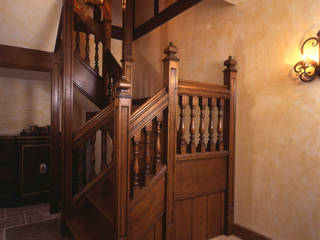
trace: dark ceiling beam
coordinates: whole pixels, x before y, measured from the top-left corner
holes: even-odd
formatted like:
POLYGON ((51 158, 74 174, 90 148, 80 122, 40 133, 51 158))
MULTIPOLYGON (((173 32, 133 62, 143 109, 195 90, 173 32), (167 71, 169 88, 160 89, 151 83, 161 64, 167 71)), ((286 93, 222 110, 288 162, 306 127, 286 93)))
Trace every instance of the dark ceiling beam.
POLYGON ((201 1, 202 0, 178 0, 167 8, 163 10, 152 18, 134 30, 134 40, 138 39, 139 38, 148 33, 159 26, 165 23, 174 17, 178 15, 193 6, 201 1))
POLYGON ((24 48, 10 46, 4 45, 0 45, 0 67, 16 68, 20 69, 31 70, 39 71, 50 72, 52 68, 52 63, 55 56, 54 53, 37 50, 28 49, 24 48))

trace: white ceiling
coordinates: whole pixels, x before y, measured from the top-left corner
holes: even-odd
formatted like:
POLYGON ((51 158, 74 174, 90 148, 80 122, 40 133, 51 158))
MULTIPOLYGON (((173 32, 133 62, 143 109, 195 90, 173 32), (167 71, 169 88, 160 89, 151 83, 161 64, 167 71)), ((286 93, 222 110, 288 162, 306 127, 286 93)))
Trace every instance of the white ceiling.
POLYGON ((0 9, 0 44, 35 49, 53 52, 54 50, 57 32, 59 23, 62 4, 62 0, 1 0, 0 9))

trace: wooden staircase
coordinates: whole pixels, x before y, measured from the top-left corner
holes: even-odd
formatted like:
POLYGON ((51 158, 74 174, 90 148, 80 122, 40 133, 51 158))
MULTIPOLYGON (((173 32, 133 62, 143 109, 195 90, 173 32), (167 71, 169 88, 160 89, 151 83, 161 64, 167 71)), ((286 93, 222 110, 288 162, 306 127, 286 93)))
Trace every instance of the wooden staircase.
POLYGON ((110 15, 104 16, 108 21, 101 22, 101 11, 110 14, 111 1, 105 0, 103 5, 93 4, 95 14, 92 18, 86 14, 82 5, 75 1, 65 0, 63 15, 60 53, 66 66, 63 70, 62 153, 61 171, 62 177, 62 190, 61 197, 63 234, 71 239, 80 240, 126 240, 190 239, 182 237, 184 222, 180 220, 184 215, 178 207, 186 199, 218 193, 226 200, 219 211, 219 229, 213 233, 208 231, 200 239, 205 239, 224 233, 230 234, 233 217, 233 188, 234 124, 235 61, 231 58, 225 62, 225 85, 202 84, 198 89, 196 83, 178 80, 178 64, 177 49, 172 43, 164 50, 165 56, 163 60, 163 88, 150 98, 136 100, 132 100, 132 57, 131 45, 133 36, 132 31, 132 0, 124 1, 123 14, 123 56, 122 67, 117 63, 110 50, 111 28, 110 15), (79 89, 81 93, 98 106, 101 110, 79 128, 72 132, 69 128, 72 117, 72 87, 79 89), (183 164, 204 159, 215 160, 210 167, 220 170, 217 181, 209 177, 202 178, 198 166, 189 174, 190 180, 199 184, 190 189, 180 181, 186 177, 180 175, 183 164), (185 141, 185 107, 190 105, 190 141, 185 141), (195 143, 195 107, 200 107, 199 144, 195 143), (208 105, 210 113, 208 131, 208 142, 205 141, 205 110, 208 105), (96 138, 100 133, 102 140, 100 155, 101 163, 97 162, 96 138), (94 63, 90 62, 90 35, 94 36, 94 63), (86 34, 86 43, 80 43, 80 34, 86 34), (86 55, 81 57, 82 47, 86 55), (213 110, 217 108, 217 117, 213 110), (112 140, 108 143, 107 136, 112 140), (103 58, 99 63, 101 53, 103 58), (180 108, 179 119, 177 112, 180 108), (218 121, 216 126, 214 118, 218 121))

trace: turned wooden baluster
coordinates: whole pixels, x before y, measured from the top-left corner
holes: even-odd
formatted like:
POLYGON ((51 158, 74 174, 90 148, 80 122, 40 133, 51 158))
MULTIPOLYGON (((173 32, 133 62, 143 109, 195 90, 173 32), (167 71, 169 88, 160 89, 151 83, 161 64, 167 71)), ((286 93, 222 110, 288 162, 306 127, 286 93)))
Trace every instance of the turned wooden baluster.
POLYGON ((95 36, 95 66, 94 68, 95 72, 99 74, 99 42, 95 36))
POLYGON ((90 52, 89 39, 89 33, 86 33, 86 38, 85 53, 85 61, 88 65, 90 62, 89 56, 90 52))
POLYGON ((214 134, 214 110, 216 106, 216 99, 214 98, 210 98, 208 102, 209 108, 209 129, 208 144, 207 149, 210 153, 211 152, 215 151, 214 134))
POLYGON ((188 96, 184 95, 180 96, 179 97, 180 115, 180 120, 178 138, 178 153, 182 154, 186 153, 186 146, 187 144, 185 138, 185 109, 188 103, 188 96))
POLYGON ((217 150, 222 151, 224 150, 223 131, 223 118, 224 106, 225 100, 223 99, 219 99, 218 104, 218 137, 217 146, 217 150))
POLYGON ((94 179, 96 177, 95 164, 96 164, 95 151, 96 134, 95 134, 90 137, 90 145, 91 143, 90 150, 91 150, 90 153, 90 170, 89 177, 90 181, 94 179))
POLYGON ((103 128, 102 130, 101 128, 101 170, 105 169, 107 166, 106 156, 107 150, 107 130, 103 128))
POLYGON ((147 124, 144 130, 145 138, 145 143, 144 160, 144 169, 145 181, 145 185, 146 185, 150 182, 152 173, 151 168, 151 159, 150 146, 151 142, 150 139, 150 135, 152 131, 152 122, 151 122, 147 124))
POLYGON ((201 152, 206 152, 205 132, 205 111, 208 101, 209 100, 205 97, 199 97, 200 115, 199 134, 200 132, 198 147, 198 151, 201 152))
POLYGON ((114 95, 114 79, 111 75, 109 78, 108 87, 108 95, 110 101, 113 97, 114 95))
POLYGON ((78 164, 78 179, 77 177, 78 192, 81 192, 83 190, 84 184, 84 163, 85 165, 84 156, 85 156, 84 149, 85 149, 84 146, 86 145, 82 144, 81 144, 78 150, 79 157, 78 164))
POLYGON ((139 152, 139 144, 141 140, 141 134, 140 132, 134 136, 132 140, 133 144, 133 196, 134 196, 139 192, 140 188, 140 171, 139 152))
POLYGON ((80 35, 79 31, 76 31, 76 43, 75 52, 76 54, 80 54, 80 35))
POLYGON ((189 100, 190 110, 190 118, 191 116, 190 122, 190 126, 189 130, 190 136, 189 148, 189 152, 192 153, 196 152, 195 134, 195 111, 196 107, 198 104, 198 97, 191 96, 189 100))
POLYGON ((161 113, 156 117, 155 121, 156 127, 155 131, 156 135, 155 153, 155 157, 154 168, 155 174, 158 174, 161 168, 161 124, 163 120, 163 114, 161 113))

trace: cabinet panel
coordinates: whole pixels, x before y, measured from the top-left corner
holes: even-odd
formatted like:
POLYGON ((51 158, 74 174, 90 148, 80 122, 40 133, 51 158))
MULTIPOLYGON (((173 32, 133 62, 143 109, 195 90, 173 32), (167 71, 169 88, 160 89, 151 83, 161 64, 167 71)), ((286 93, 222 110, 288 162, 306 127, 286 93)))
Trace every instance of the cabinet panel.
POLYGON ((22 196, 38 194, 38 193, 45 192, 49 191, 49 161, 50 155, 49 157, 50 144, 22 144, 21 157, 21 194, 22 196))

